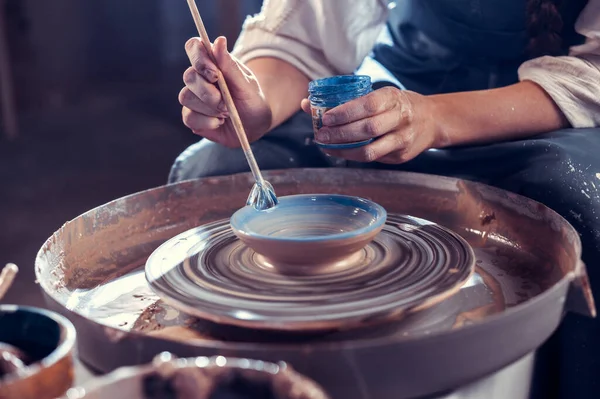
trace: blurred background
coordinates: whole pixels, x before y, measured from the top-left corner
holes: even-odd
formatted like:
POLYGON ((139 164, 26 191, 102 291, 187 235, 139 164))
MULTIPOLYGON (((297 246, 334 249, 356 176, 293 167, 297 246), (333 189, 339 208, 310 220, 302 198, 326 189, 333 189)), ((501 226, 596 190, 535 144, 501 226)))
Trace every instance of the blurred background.
MULTIPOLYGON (((15 262, 21 270, 16 282, 3 302, 43 306, 40 289, 34 283, 33 263, 37 252, 45 240, 65 222, 94 207, 131 193, 165 184, 171 163, 178 154, 198 139, 181 123, 181 110, 177 97, 183 85, 181 74, 189 66, 184 49, 185 40, 197 34, 185 0, 51 0, 0 0, 0 246, 0 267, 9 262, 15 262)), ((196 0, 210 37, 225 35, 232 46, 247 15, 259 12, 262 0, 196 0)))

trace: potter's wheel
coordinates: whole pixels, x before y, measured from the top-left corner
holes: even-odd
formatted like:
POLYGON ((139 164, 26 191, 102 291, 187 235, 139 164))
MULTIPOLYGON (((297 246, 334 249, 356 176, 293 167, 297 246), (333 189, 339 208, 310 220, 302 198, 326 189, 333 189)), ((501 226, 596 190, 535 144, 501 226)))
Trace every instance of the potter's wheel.
POLYGON ((146 277, 151 287, 164 301, 189 314, 216 322, 253 328, 297 331, 339 329, 370 325, 404 317, 408 312, 433 306, 456 292, 471 276, 475 261, 473 252, 468 243, 458 235, 440 226, 421 219, 398 215, 388 215, 385 227, 367 247, 343 260, 317 269, 311 264, 299 265, 281 270, 243 244, 233 233, 227 219, 196 228, 181 234, 161 245, 149 258, 146 265, 146 277))
POLYGON ((36 276, 47 298, 49 307, 68 316, 78 329, 79 355, 86 364, 105 372, 124 365, 147 363, 160 351, 169 351, 180 357, 221 355, 290 363, 295 369, 317 381, 335 398, 405 399, 427 397, 452 390, 491 374, 532 352, 553 333, 567 310, 590 315, 595 311, 584 266, 580 261, 581 251, 578 233, 563 219, 544 205, 505 191, 457 179, 398 172, 337 169, 313 170, 268 171, 264 177, 276 187, 279 196, 304 193, 335 193, 366 197, 385 207, 389 214, 417 216, 454 231, 470 244, 476 258, 475 271, 454 295, 431 307, 411 313, 400 321, 344 331, 307 335, 226 326, 187 315, 160 299, 148 286, 143 269, 148 257, 161 245, 184 231, 229 218, 240 206, 253 182, 250 174, 205 179, 164 186, 122 198, 85 213, 62 227, 44 244, 36 260, 36 276))

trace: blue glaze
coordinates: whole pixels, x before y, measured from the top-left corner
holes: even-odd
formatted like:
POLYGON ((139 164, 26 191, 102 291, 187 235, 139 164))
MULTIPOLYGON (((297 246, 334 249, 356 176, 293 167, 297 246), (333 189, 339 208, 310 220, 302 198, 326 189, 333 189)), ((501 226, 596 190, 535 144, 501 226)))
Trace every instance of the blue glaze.
POLYGON ((231 218, 230 222, 233 229, 238 233, 248 237, 265 239, 283 242, 314 242, 342 240, 367 234, 383 226, 387 217, 387 213, 383 207, 372 201, 358 197, 329 194, 296 195, 280 197, 278 205, 270 209, 264 210, 257 210, 253 207, 247 206, 237 211, 231 218))
POLYGON ((315 144, 319 147, 326 149, 329 149, 340 150, 358 148, 366 145, 370 143, 375 139, 372 138, 370 139, 358 142, 353 142, 336 144, 332 143, 327 144, 325 143, 321 143, 315 140, 315 144))
POLYGON ((372 91, 372 86, 370 76, 352 75, 342 75, 311 81, 308 88, 310 105, 317 107, 332 108, 350 101, 365 95, 372 91))
MULTIPOLYGON (((315 133, 323 126, 322 121, 322 116, 327 110, 368 94, 372 91, 372 85, 370 76, 354 75, 342 75, 316 80, 309 83, 309 99, 311 106, 311 111, 313 122, 313 128, 315 133)), ((364 141, 349 143, 322 143, 315 141, 316 145, 325 149, 348 149, 360 147, 370 143, 374 140, 372 138, 364 141)))

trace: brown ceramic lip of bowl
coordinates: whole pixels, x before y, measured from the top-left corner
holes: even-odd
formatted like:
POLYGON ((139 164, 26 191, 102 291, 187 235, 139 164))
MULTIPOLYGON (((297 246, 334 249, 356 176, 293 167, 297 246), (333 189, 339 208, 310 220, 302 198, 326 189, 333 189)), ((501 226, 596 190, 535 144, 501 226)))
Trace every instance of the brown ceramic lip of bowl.
POLYGON ((292 366, 284 362, 275 363, 251 359, 219 356, 207 357, 203 356, 186 358, 178 358, 169 352, 162 352, 155 356, 152 363, 140 366, 121 367, 109 374, 99 377, 80 387, 71 388, 64 399, 119 399, 123 398, 132 399, 144 399, 143 388, 144 378, 154 374, 167 378, 179 371, 184 371, 193 369, 208 370, 208 373, 203 377, 215 380, 218 376, 218 372, 235 371, 245 373, 245 377, 259 382, 270 380, 273 384, 273 389, 278 389, 280 394, 288 394, 283 397, 296 398, 329 399, 328 395, 318 383, 294 370, 292 366))
POLYGON ((280 197, 279 202, 275 207, 267 210, 257 210, 249 205, 235 212, 230 221, 232 231, 244 244, 275 266, 330 266, 347 258, 368 245, 383 228, 387 219, 387 212, 382 206, 368 199, 353 196, 333 194, 307 194, 280 197), (294 231, 290 234, 282 233, 280 227, 284 227, 285 223, 301 225, 306 230, 294 231), (311 227, 306 220, 320 223, 325 232, 307 232, 311 227), (278 227, 273 231, 274 224, 278 227))
MULTIPOLYGON (((59 335, 58 342, 49 354, 35 361, 18 374, 11 374, 0 379, 0 398, 36 399, 47 399, 60 397, 70 388, 74 380, 73 367, 73 357, 76 341, 76 330, 72 323, 64 317, 55 313, 39 308, 15 305, 0 305, 0 329, 14 328, 19 329, 30 329, 31 338, 35 333, 35 338, 41 341, 48 336, 48 331, 32 328, 36 320, 49 326, 57 326, 59 335), (13 317, 17 318, 19 314, 23 315, 24 320, 28 322, 28 326, 7 326, 8 318, 13 317)), ((28 352, 32 348, 20 347, 24 352, 28 352)), ((0 340, 5 339, 0 331, 0 340)), ((22 333, 24 338, 28 338, 26 333, 22 333)), ((15 343, 5 342, 9 344, 15 343)))

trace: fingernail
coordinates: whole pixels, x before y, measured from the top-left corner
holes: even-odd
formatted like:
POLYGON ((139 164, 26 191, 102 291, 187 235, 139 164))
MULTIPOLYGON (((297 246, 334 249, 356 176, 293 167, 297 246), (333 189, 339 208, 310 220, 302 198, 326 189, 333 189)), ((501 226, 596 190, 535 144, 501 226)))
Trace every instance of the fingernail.
POLYGON ((218 116, 221 118, 226 119, 230 117, 228 116, 230 116, 228 112, 224 112, 226 113, 222 113, 218 116))
POLYGON ((198 42, 199 41, 195 38, 191 38, 185 43, 185 47, 188 51, 194 48, 194 47, 198 42))
POLYGON ((228 53, 229 53, 228 49, 227 38, 224 36, 222 36, 224 44, 225 51, 228 53))
POLYGON ((335 121, 335 116, 330 114, 327 114, 326 112, 326 114, 322 116, 322 121, 324 125, 330 125, 334 123, 335 121))
POLYGON ((228 110, 225 104, 223 103, 225 102, 220 102, 217 108, 219 109, 217 110, 224 112, 228 112, 228 110))

